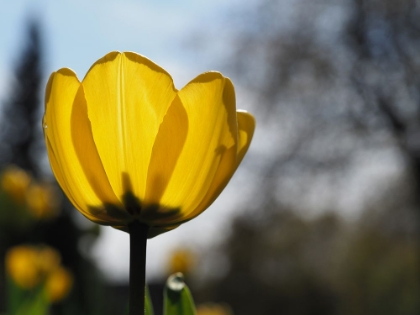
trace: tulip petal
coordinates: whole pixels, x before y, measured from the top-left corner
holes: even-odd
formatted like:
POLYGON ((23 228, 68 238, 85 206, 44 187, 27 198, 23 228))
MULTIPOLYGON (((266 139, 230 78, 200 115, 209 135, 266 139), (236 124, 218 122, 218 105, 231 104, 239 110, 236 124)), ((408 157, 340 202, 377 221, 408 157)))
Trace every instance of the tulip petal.
POLYGON ((129 213, 125 211, 123 206, 114 193, 107 177, 95 145, 91 129, 91 124, 88 118, 87 107, 86 101, 84 95, 83 87, 81 85, 74 100, 71 121, 73 145, 80 164, 86 177, 95 193, 102 202, 103 207, 96 208, 90 207, 91 212, 101 213, 103 208, 111 218, 126 221, 130 219, 129 213))
MULTIPOLYGON (((161 209, 180 209, 179 214, 168 217, 154 220, 159 224, 173 224, 180 220, 199 205, 212 183, 220 163, 225 154, 230 155, 231 167, 235 167, 234 161, 236 152, 237 132, 235 101, 235 95, 233 86, 229 79, 216 72, 209 72, 201 75, 186 85, 178 94, 188 119, 188 132, 180 154, 176 156, 177 162, 159 202, 161 209)), ((160 145, 160 154, 164 154, 166 148, 172 147, 171 138, 165 138, 160 145)), ((177 130, 177 120, 173 119, 173 130, 177 130)))
POLYGON ((163 119, 176 94, 172 79, 168 73, 143 56, 132 53, 126 53, 112 52, 96 62, 91 68, 82 82, 87 103, 88 115, 91 122, 93 137, 101 160, 108 178, 117 197, 122 201, 127 193, 133 194, 138 198, 143 199, 145 194, 147 175, 153 144, 163 119), (125 186, 128 181, 132 187, 125 186), (134 191, 126 191, 130 188, 134 191))
POLYGON ((256 124, 255 119, 251 114, 242 110, 237 111, 238 129, 238 141, 237 152, 236 167, 238 167, 247 152, 254 134, 256 124))
POLYGON ((62 168, 58 162, 53 149, 49 140, 46 134, 45 135, 45 139, 47 151, 52 171, 60 186, 68 198, 71 202, 77 209, 81 208, 82 210, 80 211, 84 212, 85 207, 81 207, 76 201, 73 197, 68 186, 66 179, 63 174, 62 168))
POLYGON ((68 184, 67 180, 64 176, 61 166, 58 162, 49 140, 46 137, 46 144, 49 158, 51 167, 54 174, 60 186, 65 193, 68 198, 71 202, 85 217, 94 222, 99 224, 106 225, 110 225, 109 221, 106 215, 105 216, 105 211, 98 213, 93 214, 89 211, 89 207, 84 203, 79 204, 78 202, 79 200, 74 199, 68 184))
MULTIPOLYGON (((93 141, 89 141, 87 131, 88 126, 83 126, 83 124, 88 119, 78 116, 79 122, 75 124, 74 117, 72 122, 72 117, 80 99, 76 96, 81 84, 74 73, 69 69, 61 69, 52 74, 47 85, 46 96, 46 110, 44 118, 44 129, 49 157, 53 171, 61 187, 72 202, 85 216, 94 221, 106 222, 110 225, 114 219, 108 217, 104 209, 102 209, 103 202, 108 201, 112 202, 117 199, 110 189, 107 189, 108 181, 103 181, 94 185, 90 179, 97 177, 102 178, 101 171, 99 167, 93 167, 87 175, 77 154, 72 135, 72 130, 78 127, 85 140, 83 149, 85 152, 84 158, 95 160, 93 141), (92 207, 100 209, 94 214, 89 211, 92 207), (98 197, 97 191, 102 191, 98 197)), ((92 161, 93 164, 98 161, 92 161)), ((102 168, 102 175, 104 171, 102 168)))
POLYGON ((155 206, 159 204, 173 173, 176 165, 185 143, 188 132, 188 117, 179 97, 177 96, 174 100, 165 117, 159 129, 153 148, 148 173, 146 192, 144 203, 145 208, 155 206))
POLYGON ((245 111, 237 111, 238 129, 238 138, 237 153, 230 149, 226 152, 221 160, 215 177, 206 195, 198 207, 192 212, 185 216, 184 221, 187 221, 197 216, 211 205, 221 193, 228 183, 242 160, 250 145, 255 128, 255 120, 252 115, 245 111), (232 159, 232 152, 235 157, 232 159))

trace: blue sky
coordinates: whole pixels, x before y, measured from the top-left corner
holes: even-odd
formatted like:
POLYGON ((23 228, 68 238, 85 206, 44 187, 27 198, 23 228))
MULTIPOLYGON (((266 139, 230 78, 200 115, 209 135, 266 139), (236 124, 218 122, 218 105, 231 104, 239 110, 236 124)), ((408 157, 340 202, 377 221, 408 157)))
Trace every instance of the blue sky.
MULTIPOLYGON (((76 71, 81 80, 91 64, 111 50, 134 51, 148 57, 171 73, 177 87, 180 88, 199 73, 209 70, 218 70, 235 80, 224 66, 228 55, 233 50, 229 38, 236 25, 227 17, 244 6, 239 0, 228 1, 216 0, 144 1, 124 0, 120 1, 102 0, 66 0, 62 1, 46 0, 15 0, 2 3, 0 14, 0 102, 5 98, 15 62, 19 58, 25 31, 25 21, 28 16, 36 15, 42 23, 46 51, 45 70, 45 82, 50 73, 62 67, 69 67, 76 71), (206 48, 197 50, 197 46, 206 48)), ((184 244, 192 248, 200 248, 220 239, 225 233, 227 225, 239 198, 238 188, 243 181, 247 181, 245 174, 238 173, 220 198, 212 207, 197 219, 171 232, 151 240, 148 249, 148 273, 151 278, 165 269, 166 259, 172 250, 184 244)), ((102 237, 95 248, 94 254, 103 268, 117 280, 125 280, 128 274, 128 235, 110 228, 103 228, 102 237)), ((237 95, 239 99, 248 99, 248 95, 237 95)), ((240 194, 246 193, 243 184, 240 194)), ((86 224, 85 218, 81 218, 82 224, 86 224)), ((245 104, 239 108, 249 109, 245 104)))
POLYGON ((148 57, 169 71, 173 76, 177 86, 181 87, 193 76, 203 71, 215 69, 221 58, 214 58, 215 54, 207 50, 199 52, 193 48, 192 38, 205 42, 216 51, 218 57, 230 49, 226 40, 228 32, 226 28, 228 24, 227 17, 230 10, 234 10, 239 1, 234 0, 229 2, 217 0, 208 1, 200 0, 167 1, 167 0, 152 1, 70 0, 59 1, 47 0, 32 1, 28 0, 14 0, 2 5, 0 16, 0 96, 2 96, 8 76, 12 70, 11 66, 18 57, 25 29, 24 20, 31 15, 39 16, 44 29, 47 58, 45 66, 47 74, 61 67, 71 67, 81 78, 93 62, 111 50, 135 51, 148 57))

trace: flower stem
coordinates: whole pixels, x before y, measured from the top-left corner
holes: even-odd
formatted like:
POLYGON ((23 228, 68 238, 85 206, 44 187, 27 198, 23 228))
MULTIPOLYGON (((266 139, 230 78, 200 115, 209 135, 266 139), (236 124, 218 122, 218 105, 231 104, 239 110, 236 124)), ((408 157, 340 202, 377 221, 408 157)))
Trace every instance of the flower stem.
POLYGON ((148 226, 137 221, 134 221, 128 225, 130 237, 130 260, 129 283, 129 315, 144 315, 145 309, 145 277, 146 253, 148 226))

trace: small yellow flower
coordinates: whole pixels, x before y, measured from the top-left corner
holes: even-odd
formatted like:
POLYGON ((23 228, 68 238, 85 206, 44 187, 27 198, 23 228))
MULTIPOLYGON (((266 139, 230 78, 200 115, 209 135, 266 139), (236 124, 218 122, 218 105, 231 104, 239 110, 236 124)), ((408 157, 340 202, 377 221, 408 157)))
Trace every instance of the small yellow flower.
POLYGON ((6 272, 15 283, 19 286, 24 289, 31 289, 35 287, 40 283, 42 279, 42 275, 38 267, 38 252, 31 246, 27 246, 23 245, 21 246, 14 247, 7 252, 6 257, 6 272))
POLYGON ((20 203, 25 203, 25 197, 26 191, 30 183, 31 179, 29 174, 23 170, 15 166, 8 166, 3 173, 1 179, 1 186, 2 190, 6 192, 15 202, 20 203))
POLYGON ((22 289, 29 290, 41 285, 43 286, 51 302, 57 302, 64 298, 69 292, 72 286, 73 280, 72 274, 66 269, 60 265, 61 258, 59 253, 51 247, 45 246, 39 246, 22 245, 11 248, 6 255, 6 271, 9 277, 22 289))
POLYGON ((72 70, 65 68, 51 74, 46 90, 46 105, 43 126, 51 167, 60 186, 76 208, 89 219, 100 224, 109 225, 126 230, 129 223, 137 220, 149 226, 149 238, 172 229, 202 213, 217 197, 229 181, 248 149, 255 127, 254 117, 243 111, 236 111, 234 87, 230 80, 217 72, 202 73, 180 90, 175 89, 171 76, 164 70, 145 57, 131 52, 112 52, 95 62, 81 82, 72 70))
POLYGON ((54 270, 60 266, 61 258, 59 253, 54 249, 50 247, 46 246, 42 246, 40 247, 36 247, 37 259, 36 264, 39 271, 43 276, 47 275, 54 271, 54 270))
POLYGON ((48 219, 53 217, 57 214, 58 208, 58 202, 57 193, 53 187, 49 185, 45 184, 34 183, 29 186, 26 193, 26 200, 28 208, 31 214, 35 217, 39 219, 48 219))
POLYGON ((170 258, 169 263, 169 274, 173 274, 179 272, 185 275, 188 275, 191 271, 193 267, 195 262, 194 259, 195 258, 192 252, 186 249, 180 249, 174 252, 173 252, 170 258))
POLYGON ((66 269, 62 267, 58 267, 51 272, 48 277, 46 281, 46 290, 49 300, 54 303, 58 302, 65 298, 69 293, 73 283, 73 277, 71 273, 66 269))
POLYGON ((227 306, 223 304, 217 304, 209 303, 211 304, 207 304, 199 305, 197 308, 197 315, 233 315, 231 309, 227 306))

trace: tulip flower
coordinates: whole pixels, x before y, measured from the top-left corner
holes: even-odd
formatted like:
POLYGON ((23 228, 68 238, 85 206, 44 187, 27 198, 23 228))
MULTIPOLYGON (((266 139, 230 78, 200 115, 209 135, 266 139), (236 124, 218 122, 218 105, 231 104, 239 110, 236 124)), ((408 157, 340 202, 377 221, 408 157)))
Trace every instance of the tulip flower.
POLYGON ((63 191, 81 213, 94 222, 127 230, 129 223, 137 220, 149 226, 149 236, 153 236, 176 227, 200 214, 214 201, 229 181, 248 148, 255 126, 253 117, 244 111, 236 111, 234 87, 229 79, 216 72, 208 72, 198 76, 179 91, 175 89, 171 76, 164 70, 145 57, 132 53, 111 52, 94 64, 81 83, 73 71, 65 68, 53 73, 47 85, 45 114, 43 124, 51 167, 63 191))
POLYGON ((228 183, 248 149, 254 132, 255 122, 253 116, 246 112, 236 110, 234 88, 231 81, 218 72, 206 72, 196 77, 180 90, 175 89, 172 78, 166 71, 143 56, 130 52, 111 52, 94 63, 81 82, 72 70, 65 68, 58 70, 51 75, 46 88, 46 104, 43 124, 46 144, 52 170, 60 186, 76 208, 85 216, 94 222, 130 232, 130 240, 142 238, 145 233, 149 238, 175 228, 197 216, 210 206, 228 183))

